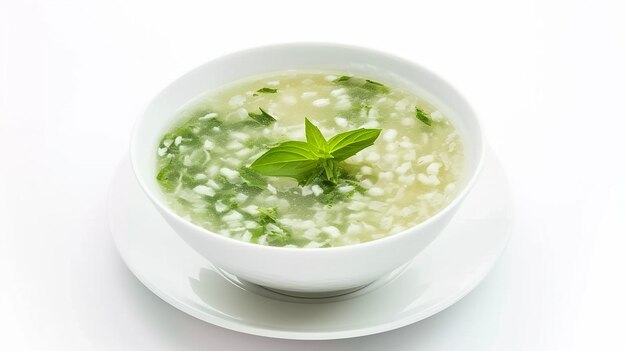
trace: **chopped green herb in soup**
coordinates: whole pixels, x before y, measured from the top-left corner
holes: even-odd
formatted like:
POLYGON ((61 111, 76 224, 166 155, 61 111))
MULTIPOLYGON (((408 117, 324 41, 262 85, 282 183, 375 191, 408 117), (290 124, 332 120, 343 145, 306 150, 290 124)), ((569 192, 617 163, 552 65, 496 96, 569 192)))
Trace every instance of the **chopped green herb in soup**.
POLYGON ((357 76, 291 71, 286 73, 240 81, 207 93, 182 109, 179 123, 163 136, 157 149, 158 165, 156 177, 170 205, 176 212, 190 221, 220 235, 262 245, 314 248, 350 245, 377 239, 398 233, 431 217, 447 205, 456 194, 455 187, 464 169, 463 146, 455 128, 441 112, 421 98, 383 83, 357 76))

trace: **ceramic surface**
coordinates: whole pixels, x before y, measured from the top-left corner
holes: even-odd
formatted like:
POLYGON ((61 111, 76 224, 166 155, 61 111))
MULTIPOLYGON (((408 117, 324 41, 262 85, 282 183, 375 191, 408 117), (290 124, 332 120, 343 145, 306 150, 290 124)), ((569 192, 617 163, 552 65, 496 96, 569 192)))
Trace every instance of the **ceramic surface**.
POLYGON ((512 214, 510 194, 505 175, 498 161, 489 153, 482 176, 452 222, 432 244, 397 274, 351 294, 329 299, 302 299, 286 297, 249 283, 238 283, 235 276, 227 279, 207 260, 188 246, 169 226, 142 191, 133 176, 128 159, 123 161, 113 180, 108 205, 108 216, 112 233, 122 258, 138 279, 157 295, 177 308, 197 318, 222 327, 246 333, 271 337, 294 339, 330 339, 354 337, 382 332, 404 326, 435 314, 462 298, 482 280, 497 260, 508 241, 512 214))

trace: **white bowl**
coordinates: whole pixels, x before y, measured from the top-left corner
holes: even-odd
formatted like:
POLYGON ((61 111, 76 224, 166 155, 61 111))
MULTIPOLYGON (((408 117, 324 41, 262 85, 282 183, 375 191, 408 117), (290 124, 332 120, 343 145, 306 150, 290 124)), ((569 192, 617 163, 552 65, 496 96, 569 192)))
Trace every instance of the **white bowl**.
POLYGON ((381 52, 358 47, 320 43, 296 43, 261 47, 237 52, 208 62, 176 80, 157 95, 149 104, 136 123, 131 139, 131 162, 139 184, 165 219, 184 241, 216 266, 242 279, 271 288, 296 293, 326 293, 353 289, 368 284, 410 261, 433 241, 449 222, 474 183, 482 164, 484 144, 480 125, 470 106, 458 92, 442 79, 424 68, 409 61, 381 52), (405 231, 380 239, 351 246, 309 249, 262 246, 225 237, 193 224, 173 212, 167 205, 156 178, 156 150, 161 137, 174 122, 177 111, 187 102, 207 91, 245 77, 289 69, 320 69, 344 71, 351 74, 366 76, 409 91, 426 98, 454 123, 463 140, 466 154, 465 177, 459 183, 462 187, 455 199, 445 208, 429 219, 405 231))

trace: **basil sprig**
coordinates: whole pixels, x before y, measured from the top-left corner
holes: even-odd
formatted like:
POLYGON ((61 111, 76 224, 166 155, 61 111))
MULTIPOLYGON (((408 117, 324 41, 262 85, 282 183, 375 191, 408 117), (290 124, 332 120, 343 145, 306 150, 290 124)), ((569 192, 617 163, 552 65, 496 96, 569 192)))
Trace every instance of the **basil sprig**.
POLYGON ((340 172, 339 162, 351 157, 360 151, 374 144, 382 129, 358 129, 338 134, 326 141, 318 127, 305 118, 305 126, 306 142, 300 141, 286 141, 270 149, 251 164, 250 168, 266 176, 292 177, 302 183, 307 182, 317 171, 329 181, 337 183, 340 172))

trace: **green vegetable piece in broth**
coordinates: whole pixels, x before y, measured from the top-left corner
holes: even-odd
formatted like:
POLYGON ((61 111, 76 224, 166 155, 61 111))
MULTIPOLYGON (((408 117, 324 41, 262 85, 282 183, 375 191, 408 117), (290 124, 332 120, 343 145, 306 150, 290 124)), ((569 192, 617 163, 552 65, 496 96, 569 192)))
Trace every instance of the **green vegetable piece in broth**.
POLYGON ((261 108, 258 109, 262 112, 260 113, 255 113, 249 112, 248 114, 250 118, 251 118, 260 124, 264 126, 267 126, 271 124, 277 120, 261 108))
POLYGON ((368 83, 379 86, 384 86, 384 85, 378 82, 373 81, 368 79, 364 80, 368 83))
POLYGON ((433 125, 432 124, 432 120, 427 116, 425 112, 417 107, 415 107, 416 114, 416 118, 418 119, 425 124, 429 126, 433 125))
POLYGON ((342 76, 332 81, 335 83, 338 83, 350 80, 353 77, 348 76, 344 76, 346 75, 342 76))
POLYGON ((333 81, 333 83, 344 86, 352 90, 351 95, 367 99, 375 95, 381 94, 385 94, 389 92, 389 88, 381 83, 372 80, 355 78, 347 76, 341 76, 333 81))
POLYGON ((267 188, 267 184, 266 180, 262 177, 260 173, 248 167, 242 167, 239 171, 240 176, 247 185, 251 187, 255 187, 263 190, 267 188))
POLYGON ((180 176, 179 168, 172 164, 174 159, 170 159, 168 163, 162 167, 158 173, 156 178, 160 185, 165 189, 169 191, 173 191, 177 187, 180 176))
POLYGON ((255 92, 260 93, 277 93, 278 90, 274 88, 271 88, 266 87, 259 89, 255 92))

